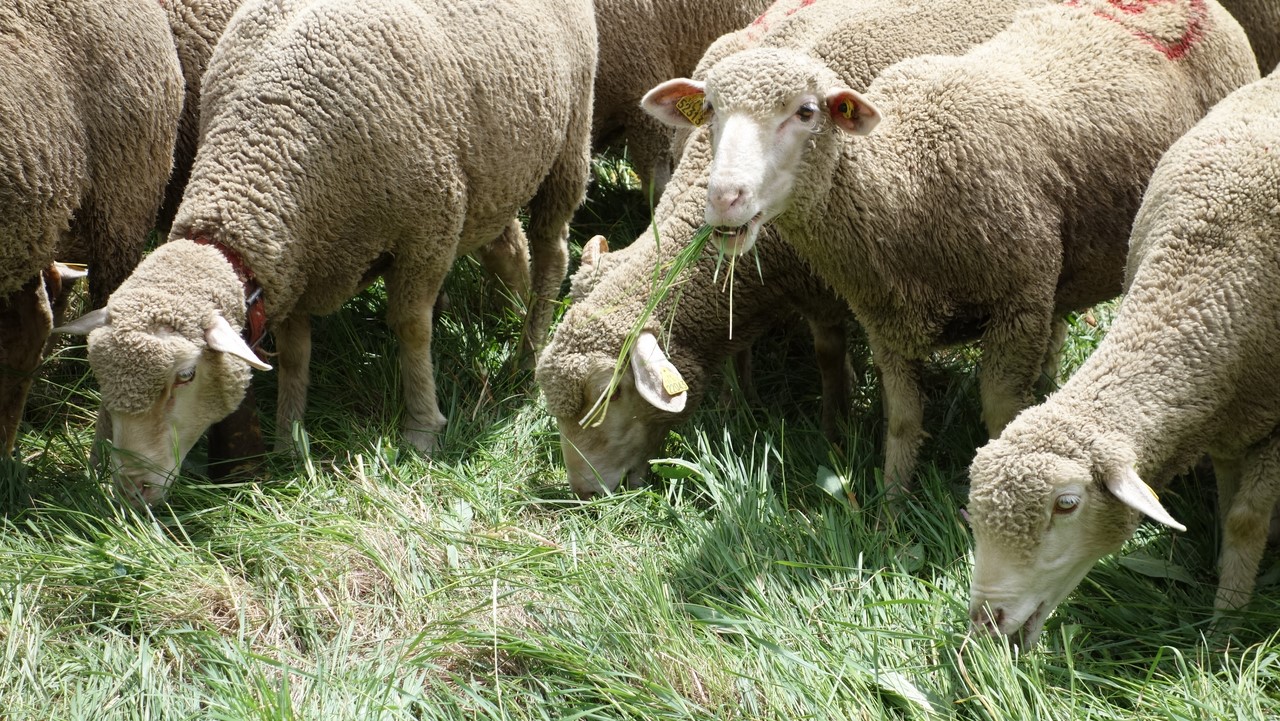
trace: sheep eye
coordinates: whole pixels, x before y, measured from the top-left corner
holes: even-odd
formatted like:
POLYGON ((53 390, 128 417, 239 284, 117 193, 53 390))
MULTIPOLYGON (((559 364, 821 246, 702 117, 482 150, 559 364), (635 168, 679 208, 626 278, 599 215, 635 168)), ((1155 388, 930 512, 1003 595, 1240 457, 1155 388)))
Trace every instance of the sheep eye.
POLYGON ((176 375, 176 380, 177 384, 182 384, 189 383, 194 378, 196 371, 194 367, 189 368, 185 368, 178 371, 176 375))
POLYGON ((619 386, 613 391, 609 398, 609 402, 615 401, 621 396, 622 392, 622 388, 619 386))
POLYGON ((797 110, 796 115, 799 119, 805 122, 808 122, 813 119, 817 112, 817 106, 813 103, 805 103, 797 110))
POLYGON ((1080 498, 1073 494, 1063 494, 1056 498, 1054 504, 1054 513, 1058 515, 1065 515, 1074 512, 1078 507, 1080 503, 1080 498))

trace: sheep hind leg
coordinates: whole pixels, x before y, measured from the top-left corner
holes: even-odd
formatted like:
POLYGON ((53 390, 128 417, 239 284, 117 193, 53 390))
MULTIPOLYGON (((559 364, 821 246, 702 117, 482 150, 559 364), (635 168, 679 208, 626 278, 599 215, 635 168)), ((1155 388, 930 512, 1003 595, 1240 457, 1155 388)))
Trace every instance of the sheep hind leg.
POLYGON ((275 452, 284 453, 296 450, 293 440, 295 423, 301 425, 305 412, 309 382, 309 368, 312 345, 310 316, 302 312, 283 319, 273 331, 278 353, 277 360, 278 385, 276 423, 275 452))
POLYGON ((407 267, 397 267, 386 275, 388 302, 388 324, 399 340, 399 353, 405 409, 402 421, 402 434, 405 441, 420 452, 429 453, 436 449, 447 420, 438 407, 434 370, 431 354, 433 304, 443 282, 443 273, 419 273, 407 267))
POLYGON ((506 307, 514 311, 519 311, 521 302, 528 297, 531 283, 528 243, 519 219, 512 219, 499 237, 475 251, 474 255, 488 274, 496 278, 499 282, 506 307))
POLYGON ((1219 562, 1220 580, 1215 602, 1215 611, 1219 614, 1241 608, 1249 602, 1256 580, 1257 572, 1266 543, 1273 509, 1280 498, 1280 435, 1273 435, 1262 448, 1250 453, 1242 462, 1239 486, 1231 497, 1224 519, 1222 530, 1222 547, 1219 562))
POLYGON ((873 345, 873 355, 881 380, 884 410, 888 426, 885 447, 884 485, 886 497, 893 503, 913 491, 915 469, 920 448, 926 436, 923 427, 923 398, 920 386, 920 362, 873 345))
POLYGON ((816 358, 822 384, 821 415, 821 429, 826 439, 835 446, 840 441, 840 425, 848 419, 851 402, 851 386, 852 370, 848 359, 847 336, 843 322, 832 324, 822 324, 812 319, 808 320, 814 344, 816 358))

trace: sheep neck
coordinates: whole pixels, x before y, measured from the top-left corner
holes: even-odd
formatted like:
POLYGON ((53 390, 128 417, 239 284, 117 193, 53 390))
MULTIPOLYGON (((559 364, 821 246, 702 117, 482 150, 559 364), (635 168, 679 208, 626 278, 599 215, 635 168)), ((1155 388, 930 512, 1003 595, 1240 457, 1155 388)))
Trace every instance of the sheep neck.
POLYGON ((247 330, 246 341, 251 348, 256 350, 265 337, 267 324, 263 289, 241 255, 221 242, 201 236, 188 238, 197 244, 210 246, 218 250, 226 259, 244 286, 247 330))

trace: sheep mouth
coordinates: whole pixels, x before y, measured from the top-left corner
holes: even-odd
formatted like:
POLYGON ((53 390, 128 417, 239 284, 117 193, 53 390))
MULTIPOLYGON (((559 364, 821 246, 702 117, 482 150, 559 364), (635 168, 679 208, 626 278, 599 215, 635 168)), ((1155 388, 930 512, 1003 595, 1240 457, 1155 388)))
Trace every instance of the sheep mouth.
POLYGON ((748 251, 755 243, 761 223, 762 214, 758 213, 748 222, 739 226, 713 226, 711 237, 723 252, 729 255, 739 255, 748 251))
POLYGON ((1011 646, 1015 647, 1021 653, 1025 653, 1037 641, 1043 627, 1043 620, 1044 603, 1042 602, 1035 609, 1022 623, 1018 628, 1010 631, 1007 635, 1011 646))

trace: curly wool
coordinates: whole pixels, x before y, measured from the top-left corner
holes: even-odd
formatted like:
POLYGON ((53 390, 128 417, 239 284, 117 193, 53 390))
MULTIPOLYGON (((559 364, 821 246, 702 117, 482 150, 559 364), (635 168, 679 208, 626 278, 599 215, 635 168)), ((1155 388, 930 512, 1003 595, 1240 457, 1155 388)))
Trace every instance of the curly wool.
POLYGON ((592 134, 592 150, 627 146, 629 158, 644 187, 649 187, 655 165, 672 162, 668 156, 669 130, 639 109, 640 99, 649 89, 668 78, 689 75, 706 47, 721 35, 745 26, 768 4, 768 0, 598 0, 595 4, 600 52, 596 79, 592 134))
POLYGON ((157 223, 165 232, 171 226, 190 174, 196 151, 200 114, 201 82, 217 42, 242 0, 166 0, 163 4, 169 23, 185 83, 183 106, 174 153, 173 168, 157 223))
POLYGON ((1265 75, 1280 65, 1280 4, 1272 0, 1220 0, 1221 4, 1238 20, 1248 36, 1257 58, 1260 70, 1265 75))

